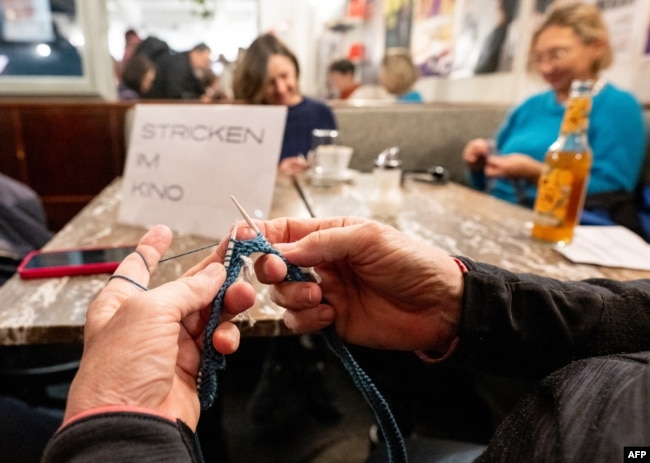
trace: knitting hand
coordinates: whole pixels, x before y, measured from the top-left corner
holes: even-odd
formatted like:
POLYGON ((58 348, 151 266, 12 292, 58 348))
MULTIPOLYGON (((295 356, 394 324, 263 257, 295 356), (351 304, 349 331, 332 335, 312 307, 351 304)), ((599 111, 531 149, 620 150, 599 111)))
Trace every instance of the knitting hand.
MULTIPOLYGON (((193 269, 190 274, 146 292, 124 279, 112 279, 88 308, 84 337, 84 352, 79 370, 72 384, 66 408, 66 420, 80 413, 103 407, 139 407, 173 420, 180 419, 193 429, 197 426, 200 408, 195 383, 207 314, 200 312, 209 307, 226 276, 223 265, 212 263, 203 267, 193 269)), ((136 248, 141 255, 132 252, 120 265, 115 274, 127 277, 144 286, 148 284, 150 275, 143 261, 153 270, 171 242, 171 231, 166 227, 156 226, 143 236, 136 248)), ((226 307, 233 314, 254 304, 254 290, 248 285, 232 285, 227 292, 226 307)), ((234 325, 226 322, 220 325, 213 338, 215 348, 226 355, 238 348, 239 333, 234 325)))
POLYGON ((309 165, 307 161, 303 155, 299 155, 286 158, 282 160, 278 168, 278 172, 280 175, 289 176, 296 175, 306 171, 308 169, 309 165))
POLYGON ((463 287, 462 272, 452 258, 442 251, 411 240, 392 227, 360 218, 333 218, 329 219, 280 219, 260 223, 261 232, 291 263, 303 267, 313 267, 322 279, 322 283, 282 283, 287 268, 278 256, 264 255, 256 263, 256 272, 261 282, 275 284, 272 296, 275 302, 288 309, 285 315, 285 322, 289 328, 299 332, 317 331, 335 321, 337 333, 348 342, 378 348, 409 350, 429 350, 445 353, 456 335, 463 287))
POLYGON ((508 155, 492 156, 489 157, 485 166, 485 174, 490 177, 506 178, 511 179, 522 179, 527 181, 532 184, 536 184, 542 172, 544 164, 525 154, 518 153, 506 154, 508 155))
POLYGON ((463 159, 471 171, 479 171, 484 169, 486 164, 487 159, 491 152, 491 144, 489 140, 483 139, 474 139, 467 143, 462 153, 463 159))

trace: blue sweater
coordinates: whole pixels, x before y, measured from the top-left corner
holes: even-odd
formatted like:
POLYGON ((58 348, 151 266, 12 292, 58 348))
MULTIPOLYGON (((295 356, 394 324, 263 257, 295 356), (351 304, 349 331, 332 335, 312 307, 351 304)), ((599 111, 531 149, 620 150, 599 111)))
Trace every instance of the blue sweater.
POLYGON ((420 93, 416 90, 411 90, 398 96, 396 100, 401 103, 423 103, 424 101, 420 93))
MULTIPOLYGON (((638 182, 643 162, 646 137, 642 108, 633 95, 607 83, 593 99, 588 138, 593 154, 593 159, 587 194, 622 191, 633 191, 638 182)), ((513 110, 498 132, 496 138, 497 149, 500 154, 523 153, 543 162, 548 147, 558 138, 565 107, 556 100, 555 93, 550 90, 531 97, 513 110)), ((518 202, 517 192, 513 181, 505 179, 494 179, 490 192, 495 196, 514 203, 518 202)), ((532 207, 536 194, 536 186, 523 185, 526 205, 532 207)), ((472 178, 473 183, 478 186, 486 184, 481 172, 472 178)))
POLYGON ((304 96, 302 101, 296 105, 288 107, 286 123, 281 152, 280 160, 302 154, 306 156, 311 148, 312 140, 312 130, 317 129, 337 129, 336 123, 331 109, 325 104, 319 101, 305 97, 304 96))

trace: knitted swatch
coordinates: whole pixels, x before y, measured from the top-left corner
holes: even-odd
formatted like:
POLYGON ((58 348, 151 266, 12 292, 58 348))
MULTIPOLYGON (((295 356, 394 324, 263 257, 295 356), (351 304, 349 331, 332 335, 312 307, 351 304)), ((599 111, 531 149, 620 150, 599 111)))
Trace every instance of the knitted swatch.
MULTIPOLYGON (((243 257, 247 257, 256 252, 276 255, 283 259, 288 268, 286 281, 310 281, 309 273, 287 262, 285 258, 271 246, 261 233, 253 239, 244 241, 231 239, 229 250, 224 263, 227 269, 226 280, 215 297, 211 313, 205 330, 203 342, 204 346, 197 381, 198 393, 202 409, 206 411, 213 403, 217 394, 217 372, 225 369, 226 363, 224 355, 215 350, 212 344, 212 336, 218 324, 226 289, 237 279, 244 263, 243 257)), ((387 403, 370 378, 358 364, 336 333, 333 324, 321 331, 329 347, 339 358, 372 409, 385 440, 390 463, 407 463, 405 444, 400 431, 387 403)))

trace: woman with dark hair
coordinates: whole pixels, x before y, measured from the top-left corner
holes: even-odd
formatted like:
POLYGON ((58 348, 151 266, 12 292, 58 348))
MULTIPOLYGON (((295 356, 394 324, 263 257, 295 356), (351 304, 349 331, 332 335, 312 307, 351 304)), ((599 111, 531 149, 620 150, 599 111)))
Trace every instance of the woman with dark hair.
POLYGON ((300 90, 298 81, 300 68, 296 55, 273 34, 263 34, 251 44, 240 63, 235 70, 233 88, 235 99, 242 100, 250 104, 284 105, 288 107, 286 124, 282 146, 279 169, 280 173, 290 175, 304 171, 308 167, 305 157, 311 148, 313 129, 336 129, 336 123, 332 112, 327 105, 314 99, 303 96, 300 90))
POLYGON ((118 99, 121 101, 134 100, 138 100, 150 89, 156 74, 156 69, 154 63, 144 54, 140 53, 132 56, 125 64, 121 76, 120 84, 118 87, 118 99))

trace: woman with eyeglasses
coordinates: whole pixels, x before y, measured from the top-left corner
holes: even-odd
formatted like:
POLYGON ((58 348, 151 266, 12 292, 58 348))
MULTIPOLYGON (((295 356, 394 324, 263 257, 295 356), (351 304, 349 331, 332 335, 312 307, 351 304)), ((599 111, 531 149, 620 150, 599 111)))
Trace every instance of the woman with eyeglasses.
MULTIPOLYGON (((613 55, 606 26, 597 6, 571 2, 552 9, 532 37, 530 52, 530 66, 552 87, 547 91, 531 96, 512 111, 499 130, 494 140, 476 139, 469 142, 463 152, 463 158, 469 168, 473 185, 483 190, 488 184, 491 195, 532 208, 546 151, 558 136, 571 83, 574 79, 594 81, 593 100, 588 137, 593 153, 593 161, 587 194, 586 210, 590 209, 590 205, 616 198, 631 199, 642 169, 646 134, 641 106, 633 95, 604 80, 599 74, 613 62, 613 55)), ((582 218, 598 221, 602 218, 586 212, 582 218)), ((606 224, 610 215, 603 211, 603 220, 606 224)))

